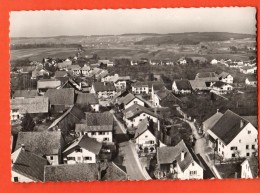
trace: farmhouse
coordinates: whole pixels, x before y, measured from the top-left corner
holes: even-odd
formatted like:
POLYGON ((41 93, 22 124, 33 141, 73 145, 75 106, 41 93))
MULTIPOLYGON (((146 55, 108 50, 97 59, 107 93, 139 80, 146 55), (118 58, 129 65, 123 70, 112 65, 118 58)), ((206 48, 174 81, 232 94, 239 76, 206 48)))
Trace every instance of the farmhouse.
POLYGON ((258 132, 256 128, 249 122, 240 116, 229 110, 227 110, 211 129, 207 130, 209 137, 209 142, 210 146, 214 146, 218 154, 223 157, 224 160, 233 158, 242 157, 248 157, 255 153, 258 147, 257 142, 257 138, 258 132))
POLYGON ((92 87, 90 91, 90 93, 93 93, 97 95, 99 99, 112 99, 116 94, 116 89, 113 83, 107 82, 94 82, 92 85, 92 87))
POLYGON ((11 156, 12 164, 12 168, 11 172, 12 178, 12 182, 35 182, 44 181, 44 165, 48 165, 48 161, 44 158, 28 151, 23 147, 21 147, 14 152, 13 152, 11 156))
POLYGON ((124 110, 123 112, 124 116, 123 118, 125 122, 127 127, 137 127, 138 124, 145 118, 146 118, 149 120, 153 120, 154 123, 157 123, 158 121, 158 116, 153 112, 144 107, 137 104, 135 104, 130 107, 124 110))
POLYGON ((157 160, 159 167, 160 171, 164 173, 170 173, 174 175, 174 178, 182 180, 193 179, 203 179, 203 169, 200 165, 199 161, 192 149, 188 149, 188 148, 182 139, 176 146, 170 147, 164 146, 166 147, 158 147, 157 150, 157 160))
POLYGON ((63 137, 59 131, 54 131, 56 132, 19 132, 18 135, 15 150, 17 150, 22 147, 25 147, 25 149, 39 156, 44 157, 46 158, 51 165, 57 165, 61 163, 61 152, 64 148, 65 144, 63 137))
POLYGON ((134 104, 137 104, 141 106, 145 106, 145 104, 144 100, 139 97, 134 95, 130 93, 128 94, 124 97, 120 98, 120 101, 119 99, 118 104, 122 106, 123 109, 126 109, 130 107, 134 104))
POLYGON ((218 94, 226 94, 233 90, 233 86, 230 85, 226 83, 221 81, 218 81, 213 84, 211 92, 218 94))
POLYGON ((99 107, 100 107, 98 99, 96 95, 92 93, 79 93, 77 96, 76 104, 77 104, 81 106, 85 106, 90 105, 93 111, 97 112, 99 111, 99 107))
POLYGON ((206 91, 210 89, 209 85, 208 87, 205 81, 203 80, 189 80, 192 90, 197 91, 206 91))
POLYGON ((89 74, 91 70, 90 66, 86 65, 85 65, 81 68, 81 72, 83 76, 89 76, 89 74))
POLYGON ((87 135, 83 135, 73 141, 71 145, 64 150, 62 154, 63 154, 63 160, 64 164, 69 164, 88 163, 96 163, 97 159, 97 157, 99 154, 102 147, 102 144, 96 141, 97 140, 93 138, 89 138, 87 135))
POLYGON ((172 85, 172 89, 175 94, 187 94, 191 93, 192 89, 189 81, 185 79, 182 79, 178 80, 174 80, 172 85))
POLYGON ((252 75, 251 76, 247 76, 245 80, 245 84, 251 86, 256 86, 257 84, 257 80, 256 76, 252 75))
POLYGON ((81 67, 78 65, 72 65, 68 67, 68 70, 73 72, 74 77, 75 76, 79 76, 81 73, 81 67))
POLYGON ((97 141, 102 142, 113 142, 113 133, 114 121, 113 116, 112 114, 108 112, 103 112, 105 113, 86 113, 86 119, 82 119, 76 126, 75 132, 80 135, 87 135, 92 138, 95 138, 97 141))
POLYGON ((179 64, 183 64, 181 65, 187 64, 187 60, 184 58, 180 58, 177 62, 179 64))
POLYGON ((37 68, 32 71, 31 79, 36 79, 41 78, 45 76, 49 76, 49 72, 42 68, 37 68))
POLYGON ((217 179, 222 179, 241 178, 241 165, 243 161, 239 160, 240 161, 230 162, 226 162, 219 164, 217 164, 212 167, 212 169, 217 179))
POLYGON ((132 85, 132 92, 136 94, 151 94, 152 92, 153 87, 162 87, 160 88, 164 87, 164 83, 160 81, 148 81, 144 82, 136 82, 136 83, 132 85))
POLYGON ((201 80, 205 81, 207 87, 210 87, 214 82, 219 81, 219 79, 216 73, 214 72, 199 72, 201 73, 197 73, 195 79, 196 80, 201 80))
POLYGON ((167 89, 163 89, 158 91, 153 95, 153 105, 157 107, 179 107, 182 102, 178 97, 174 96, 172 92, 167 89))
POLYGON ((230 84, 233 84, 233 76, 226 72, 222 72, 222 73, 218 75, 220 81, 230 84))
POLYGON ((244 74, 256 74, 257 68, 256 66, 253 67, 249 66, 245 66, 240 68, 240 72, 244 74))
POLYGON ((258 157, 254 155, 252 155, 252 156, 244 160, 246 161, 242 162, 241 167, 241 178, 249 179, 250 178, 257 178, 258 176, 258 157))
POLYGON ((60 89, 48 89, 46 93, 43 95, 49 98, 50 108, 56 112, 62 112, 67 109, 73 106, 74 104, 74 92, 75 92, 73 88, 64 88, 60 89))
POLYGON ((11 120, 15 120, 20 119, 22 118, 24 114, 28 113, 31 114, 48 113, 48 98, 46 97, 38 97, 36 98, 19 98, 11 99, 11 107, 10 112, 11 120))
POLYGON ((211 116, 206 120, 202 123, 202 128, 204 133, 207 134, 207 130, 211 129, 216 123, 223 115, 220 111, 219 113, 219 111, 217 108, 217 112, 211 116))

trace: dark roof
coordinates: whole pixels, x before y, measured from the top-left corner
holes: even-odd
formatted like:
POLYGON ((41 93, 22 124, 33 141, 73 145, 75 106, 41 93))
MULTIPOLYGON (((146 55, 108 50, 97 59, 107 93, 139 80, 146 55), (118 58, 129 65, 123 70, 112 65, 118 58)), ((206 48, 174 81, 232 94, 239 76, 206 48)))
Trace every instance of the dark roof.
POLYGON ((213 86, 213 87, 217 87, 220 88, 225 85, 229 85, 227 83, 220 81, 216 81, 214 85, 213 86))
POLYGON ((74 88, 63 88, 61 89, 48 89, 44 95, 44 96, 48 97, 51 105, 73 105, 74 103, 74 88))
POLYGON ((140 81, 136 82, 133 86, 138 87, 142 87, 146 86, 147 87, 152 88, 152 86, 153 86, 155 90, 159 87, 165 86, 164 85, 164 83, 160 81, 149 81, 141 82, 140 81))
POLYGON ((18 135, 15 150, 19 149, 23 145, 25 145, 25 149, 40 156, 51 155, 58 154, 60 149, 62 148, 61 145, 62 137, 61 132, 57 131, 51 132, 46 131, 48 132, 19 132, 18 135))
POLYGON ((120 98, 119 103, 120 104, 124 103, 122 104, 126 105, 130 103, 130 102, 136 98, 144 102, 145 102, 141 97, 133 95, 132 93, 128 93, 125 97, 120 98))
POLYGON ((101 171, 101 180, 127 180, 127 175, 125 166, 118 165, 113 162, 109 162, 106 164, 104 164, 103 169, 102 167, 103 171, 101 171))
POLYGON ((249 165, 252 175, 253 178, 256 178, 258 175, 258 169, 259 171, 258 166, 258 157, 256 156, 250 156, 252 157, 248 158, 249 165))
POLYGON ((130 107, 124 110, 123 112, 125 115, 127 119, 131 119, 137 116, 142 113, 145 113, 150 115, 154 117, 159 117, 156 114, 145 107, 141 106, 137 104, 135 104, 130 107))
POLYGON ((85 123, 89 126, 107 125, 113 125, 113 115, 109 112, 105 112, 101 113, 85 113, 85 119, 84 123, 85 123))
POLYGON ((76 104, 99 104, 99 103, 98 99, 96 95, 91 93, 79 93, 77 97, 76 104))
POLYGON ((37 81, 37 86, 38 90, 40 87, 40 89, 47 88, 59 88, 57 87, 61 86, 61 81, 56 79, 41 79, 37 81))
POLYGON ((190 83, 187 79, 183 79, 179 80, 174 80, 174 82, 175 82, 178 89, 179 90, 191 90, 192 89, 190 83))
POLYGON ((95 82, 94 81, 93 86, 96 92, 111 91, 115 91, 116 89, 113 83, 111 82, 95 82))
POLYGON ((147 118, 144 119, 138 124, 137 129, 135 133, 134 139, 135 137, 135 139, 144 133, 148 128, 149 122, 147 118))
POLYGON ((94 132, 99 131, 113 131, 113 126, 111 125, 101 125, 89 126, 85 123, 78 123, 80 124, 76 124, 75 131, 75 132, 79 133, 77 132, 89 132, 96 131, 94 132))
POLYGON ((78 147, 84 148, 85 149, 97 155, 98 155, 102 147, 102 143, 99 143, 96 139, 88 137, 87 135, 84 135, 80 137, 76 139, 75 139, 73 143, 62 152, 64 153, 72 149, 74 149, 78 147))
POLYGON ((253 82, 257 81, 257 77, 254 75, 249 76, 245 77, 251 82, 253 82))
POLYGON ((256 128, 258 128, 258 120, 257 116, 241 116, 241 117, 249 122, 256 128))
POLYGON ((21 148, 19 148, 11 155, 12 159, 12 171, 14 171, 33 180, 34 181, 44 181, 44 166, 49 164, 47 160, 28 151, 21 148))
POLYGON ((196 80, 189 80, 191 86, 193 90, 199 89, 200 90, 201 90, 207 89, 206 82, 204 80, 198 79, 194 79, 196 80))
POLYGON ((36 96, 38 96, 37 90, 15 90, 14 95, 13 93, 13 98, 20 97, 28 98, 32 98, 36 96))
POLYGON ((223 115, 221 112, 218 112, 214 114, 213 115, 203 122, 203 126, 205 130, 205 131, 212 128, 216 123, 223 115))
POLYGON ((229 75, 231 74, 228 73, 223 71, 223 72, 218 75, 219 79, 221 79, 225 78, 229 75))
POLYGON ((69 164, 57 165, 45 166, 44 171, 44 181, 48 182, 49 181, 89 181, 98 180, 98 166, 96 163, 92 163, 84 164, 79 163, 77 164, 69 164))
POLYGON ((229 163, 231 162, 222 164, 215 165, 215 167, 217 170, 219 174, 223 179, 226 178, 235 178, 235 174, 237 178, 241 178, 241 165, 242 161, 236 161, 238 162, 229 163))
POLYGON ((210 130, 212 132, 225 144, 227 145, 228 144, 241 132, 248 123, 248 121, 244 119, 240 116, 236 114, 230 110, 227 110, 223 115, 210 130), (240 124, 243 123, 242 125, 240 124))
POLYGON ((66 77, 68 75, 66 71, 56 71, 55 74, 56 79, 58 77, 66 77))
POLYGON ((47 113, 48 111, 48 103, 49 105, 48 98, 46 97, 37 97, 33 98, 19 98, 11 99, 11 109, 18 109, 20 113, 24 114, 27 113, 47 113))
POLYGON ((214 72, 201 72, 197 74, 196 77, 199 78, 204 78, 213 77, 217 77, 216 73, 214 72))
POLYGON ((199 163, 198 159, 193 151, 193 150, 187 148, 187 147, 183 140, 182 140, 175 146, 171 146, 159 147, 157 150, 157 159, 159 164, 170 164, 176 161, 180 167, 182 171, 186 171, 185 170, 194 160, 198 165, 199 163), (184 153, 184 160, 181 160, 181 153, 184 153))

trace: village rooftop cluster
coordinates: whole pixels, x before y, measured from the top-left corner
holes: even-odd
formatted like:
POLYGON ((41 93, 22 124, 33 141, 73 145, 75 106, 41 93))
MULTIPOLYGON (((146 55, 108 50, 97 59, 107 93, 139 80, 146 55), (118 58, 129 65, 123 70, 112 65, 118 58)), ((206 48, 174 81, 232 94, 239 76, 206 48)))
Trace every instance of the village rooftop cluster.
MULTIPOLYGON (((82 57, 80 48, 78 54, 65 60, 45 58, 41 61, 33 61, 26 66, 11 68, 11 78, 22 77, 23 90, 12 90, 11 95, 12 154, 12 182, 83 181, 173 179, 185 180, 194 179, 255 178, 258 172, 258 144, 257 115, 240 115, 229 109, 215 109, 214 114, 207 114, 205 119, 199 121, 191 115, 189 111, 185 111, 193 101, 187 99, 187 97, 196 97, 207 96, 214 101, 227 101, 229 97, 242 95, 256 88, 256 73, 257 67, 255 58, 247 61, 233 61, 229 59, 215 59, 208 61, 208 65, 222 65, 246 76, 244 83, 237 85, 234 76, 230 73, 224 71, 220 73, 208 71, 195 72, 195 79, 189 80, 184 78, 174 79, 168 87, 160 77, 155 76, 148 80, 133 79, 131 75, 114 73, 110 70, 117 67, 114 61, 87 56, 89 61, 80 66, 77 62, 82 57)), ((190 59, 183 57, 176 61, 143 59, 130 61, 130 66, 148 65, 153 66, 177 66, 188 65, 190 59)))

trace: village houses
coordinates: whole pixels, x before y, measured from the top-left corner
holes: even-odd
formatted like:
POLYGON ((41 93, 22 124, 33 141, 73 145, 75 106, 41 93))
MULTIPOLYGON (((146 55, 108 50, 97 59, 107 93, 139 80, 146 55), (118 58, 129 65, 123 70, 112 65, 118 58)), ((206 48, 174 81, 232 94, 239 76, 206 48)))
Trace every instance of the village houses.
POLYGON ((99 109, 100 105, 98 99, 96 95, 92 93, 78 93, 77 97, 76 104, 81 106, 82 107, 87 107, 85 106, 90 105, 91 109, 96 112, 99 112, 99 109))
POLYGON ((182 79, 178 80, 174 80, 172 84, 172 91, 176 94, 190 94, 192 91, 192 89, 189 81, 185 79, 182 79))
POLYGON ((90 92, 91 93, 93 93, 97 95, 99 99, 104 100, 108 99, 112 99, 116 94, 116 89, 113 83, 107 82, 94 82, 92 85, 90 92))
POLYGON ((230 84, 233 84, 233 79, 234 79, 232 75, 226 72, 223 72, 218 75, 220 81, 230 84))
POLYGON ((218 82, 213 83, 211 92, 222 95, 222 94, 226 94, 231 92, 233 90, 233 86, 224 82, 220 81, 216 81, 218 82))
POLYGON ((247 76, 245 80, 245 84, 251 86, 256 86, 257 84, 257 77, 253 75, 249 76, 247 76))
POLYGON ((145 103, 143 99, 138 96, 134 95, 131 93, 130 93, 125 96, 119 99, 118 103, 121 107, 123 109, 127 109, 132 106, 132 105, 137 104, 141 106, 145 106, 145 103))
POLYGON ((61 82, 60 80, 52 79, 40 79, 42 80, 38 80, 37 83, 37 90, 40 95, 44 95, 45 92, 49 89, 53 88, 55 89, 60 87, 61 86, 61 82))

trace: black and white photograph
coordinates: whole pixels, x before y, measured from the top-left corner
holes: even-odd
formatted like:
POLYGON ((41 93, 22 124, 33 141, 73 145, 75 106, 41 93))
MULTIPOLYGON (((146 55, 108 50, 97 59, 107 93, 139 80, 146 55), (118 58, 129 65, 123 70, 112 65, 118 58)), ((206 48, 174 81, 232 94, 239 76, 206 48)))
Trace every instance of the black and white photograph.
POLYGON ((217 8, 181 8, 135 9, 70 10, 14 11, 10 12, 10 72, 11 175, 11 182, 112 181, 145 180, 199 180, 222 179, 250 179, 258 177, 257 66, 256 11, 254 7, 221 7, 217 8))

